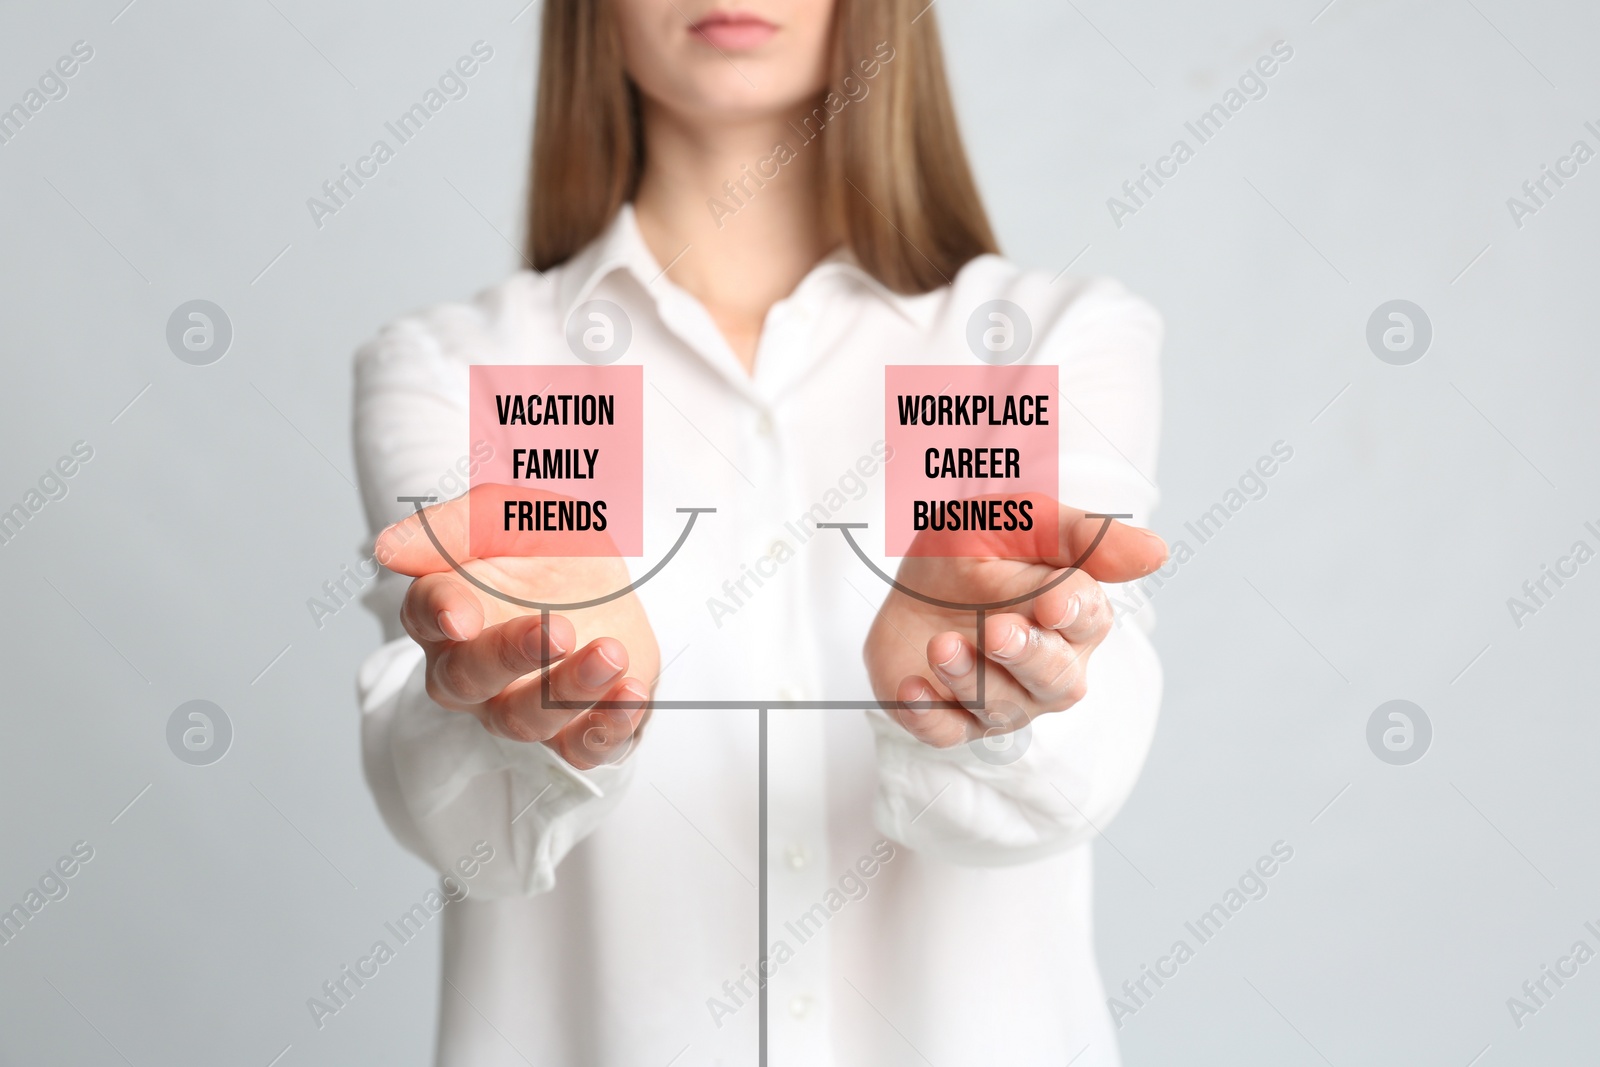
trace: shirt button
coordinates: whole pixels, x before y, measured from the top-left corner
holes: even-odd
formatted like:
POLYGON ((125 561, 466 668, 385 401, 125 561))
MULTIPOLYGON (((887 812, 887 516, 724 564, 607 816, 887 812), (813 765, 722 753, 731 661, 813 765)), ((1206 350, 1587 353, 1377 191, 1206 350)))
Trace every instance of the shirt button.
POLYGON ((792 1016, 798 1020, 806 1018, 811 1012, 813 1005, 813 999, 806 995, 797 995, 790 1000, 789 1009, 792 1016))
POLYGON ((769 413, 763 411, 758 417, 756 425, 757 432, 763 437, 771 437, 775 431, 774 423, 769 413))
POLYGON ((804 699, 804 692, 797 686, 785 684, 780 686, 778 690, 778 695, 781 701, 788 702, 797 702, 804 699))
POLYGON ((803 844, 790 844, 785 851, 786 858, 790 868, 797 871, 804 868, 810 859, 808 853, 803 844))
POLYGON ((786 541, 780 539, 774 541, 768 548, 767 552, 769 556, 775 560, 786 554, 792 554, 792 551, 786 541))

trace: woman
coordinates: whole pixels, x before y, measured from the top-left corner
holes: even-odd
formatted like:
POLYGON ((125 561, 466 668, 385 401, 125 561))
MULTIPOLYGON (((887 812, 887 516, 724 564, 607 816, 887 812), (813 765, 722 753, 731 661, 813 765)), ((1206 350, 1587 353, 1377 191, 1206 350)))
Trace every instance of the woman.
MULTIPOLYGON (((357 358, 356 434, 366 506, 376 528, 410 512, 396 497, 429 493, 477 461, 466 431, 469 364, 576 364, 568 332, 601 307, 632 337, 622 360, 645 370, 645 556, 632 560, 476 559, 467 566, 504 593, 562 603, 610 593, 659 560, 684 524, 676 508, 709 506, 676 558, 634 595, 548 621, 481 593, 452 573, 410 518, 379 537, 379 556, 392 570, 375 602, 391 639, 360 671, 367 774, 388 823, 406 847, 464 883, 468 899, 445 907, 440 1064, 734 1065, 757 1062, 757 715, 749 710, 646 710, 649 701, 880 702, 869 711, 772 710, 770 721, 768 1038, 771 1064, 1116 1064, 1117 1053, 1092 950, 1090 841, 1128 795, 1150 743, 1159 699, 1160 666, 1137 625, 1113 626, 1105 582, 1134 580, 1162 563, 1166 548, 1148 531, 1114 524, 1086 566, 1048 593, 986 618, 987 700, 978 703, 975 618, 887 591, 825 522, 882 522, 886 365, 975 365, 968 324, 989 300, 1011 300, 1032 325, 1025 363, 1059 366, 1061 498, 1083 509, 1146 517, 1154 502, 1160 324, 1152 309, 1112 282, 1028 273, 999 258, 956 132, 931 11, 911 0, 546 0, 527 239, 532 267, 466 304, 442 306, 387 327, 357 358), (1019 742, 996 757, 992 736, 1011 731, 1019 742), (560 709, 540 703, 544 666, 560 709)), ((964 604, 1018 596, 1054 579, 1101 525, 1064 506, 1060 558, 903 559, 897 577, 910 588, 964 604)), ((432 524, 457 558, 466 557, 463 500, 431 509, 432 524)))

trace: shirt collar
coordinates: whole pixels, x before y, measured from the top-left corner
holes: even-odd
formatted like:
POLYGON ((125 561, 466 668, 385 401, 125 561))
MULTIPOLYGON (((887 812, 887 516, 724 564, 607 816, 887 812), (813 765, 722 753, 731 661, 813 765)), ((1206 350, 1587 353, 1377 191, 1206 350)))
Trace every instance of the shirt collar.
MULTIPOLYGON (((642 288, 650 292, 664 272, 640 234, 632 203, 624 203, 602 233, 562 267, 559 289, 564 319, 568 318, 607 276, 619 270, 632 274, 642 288)), ((932 309, 928 294, 908 295, 897 293, 885 286, 864 269, 847 246, 840 245, 815 265, 795 289, 798 294, 824 278, 843 277, 866 289, 914 326, 926 328, 930 323, 932 309)))
POLYGON ((641 286, 647 289, 662 271, 639 232, 631 203, 624 203, 605 230, 562 267, 559 289, 564 319, 568 319, 576 307, 586 300, 600 282, 616 271, 626 271, 635 276, 641 286))
POLYGON ((846 278, 875 296, 913 326, 924 328, 930 325, 932 304, 925 294, 910 295, 898 293, 886 286, 861 266, 853 252, 845 245, 841 244, 821 260, 800 283, 797 292, 818 279, 834 276, 846 278))

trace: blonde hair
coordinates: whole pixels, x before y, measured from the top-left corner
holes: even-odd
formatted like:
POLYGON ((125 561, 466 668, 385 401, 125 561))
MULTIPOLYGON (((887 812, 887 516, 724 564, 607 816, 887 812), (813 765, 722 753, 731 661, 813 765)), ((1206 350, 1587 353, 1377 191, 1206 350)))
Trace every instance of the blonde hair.
MULTIPOLYGON (((917 0, 838 0, 832 33, 828 85, 862 77, 856 66, 886 43, 894 50, 872 81, 872 103, 847 107, 829 116, 827 135, 820 137, 826 217, 866 271, 894 292, 921 293, 949 283, 963 264, 976 256, 998 250, 960 139, 933 14, 917 0)), ((527 218, 526 255, 536 269, 543 271, 566 261, 599 235, 635 192, 645 159, 638 91, 626 74, 619 29, 611 0, 545 0, 527 218)))

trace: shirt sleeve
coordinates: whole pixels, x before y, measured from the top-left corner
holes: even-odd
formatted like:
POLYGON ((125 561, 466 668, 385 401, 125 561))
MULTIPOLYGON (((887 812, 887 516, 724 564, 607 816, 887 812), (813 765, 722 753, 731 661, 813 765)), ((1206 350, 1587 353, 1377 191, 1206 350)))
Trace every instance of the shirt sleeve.
MULTIPOLYGON (((506 861, 485 865, 473 891, 485 898, 539 894, 554 886, 556 865, 618 804, 633 773, 631 761, 580 772, 544 745, 513 742, 490 735, 473 716, 440 708, 424 691, 424 652, 400 628, 397 613, 409 580, 385 571, 363 599, 383 625, 386 642, 362 663, 357 678, 365 775, 387 825, 405 847, 446 874, 481 841, 489 841, 506 861)), ((466 490, 475 459, 468 442, 467 353, 491 357, 496 343, 482 305, 456 305, 392 324, 357 352, 355 361, 354 432, 359 478, 369 525, 374 533, 412 510, 398 496, 435 495, 445 500, 466 490)))
MULTIPOLYGON (((1118 620, 1089 661, 1086 697, 1067 711, 1039 716, 1004 749, 977 753, 968 744, 940 750, 919 742, 881 710, 868 714, 875 734, 879 781, 874 816, 881 832, 909 847, 962 864, 995 866, 1029 862, 1085 842, 1105 828, 1130 794, 1152 742, 1162 690, 1162 668, 1147 634, 1154 618, 1147 604, 1125 613, 1116 606, 1140 601, 1120 585, 1105 586, 1118 620)), ((1086 281, 1034 329, 1039 332, 1029 360, 1059 364, 1062 397, 1060 434, 1062 495, 1066 503, 1089 510, 1132 515, 1131 523, 1148 526, 1157 499, 1156 470, 1160 414, 1159 354, 1163 330, 1155 309, 1112 281, 1086 281)), ((1021 279, 1007 296, 1029 310, 1047 305, 1038 278, 1021 279)))

